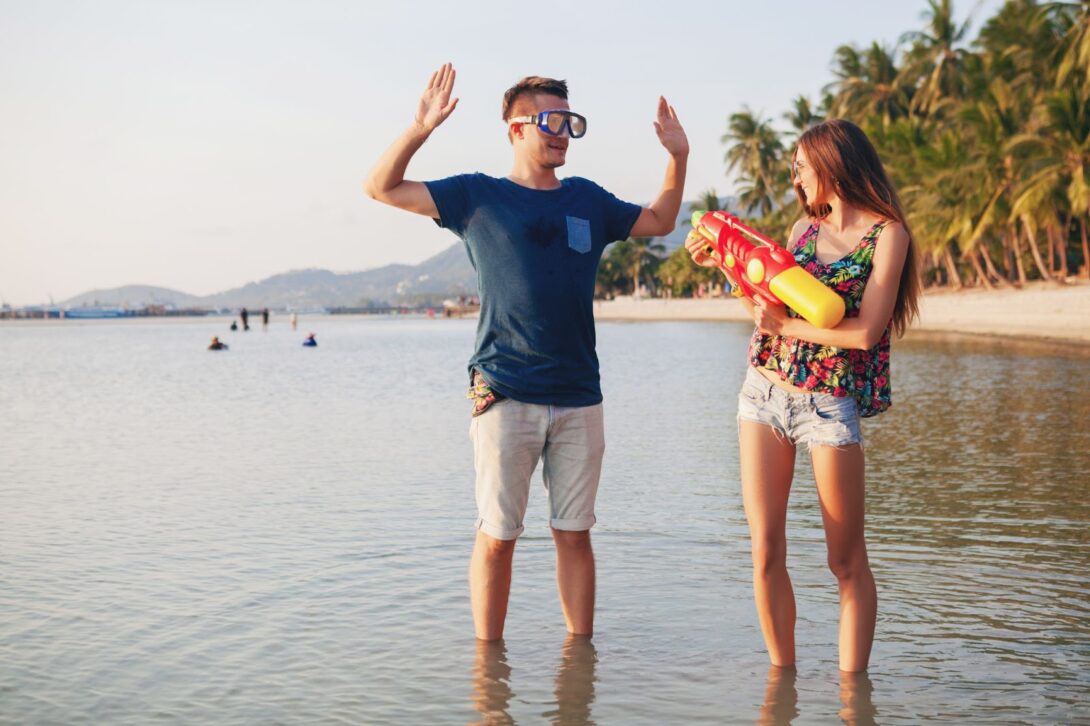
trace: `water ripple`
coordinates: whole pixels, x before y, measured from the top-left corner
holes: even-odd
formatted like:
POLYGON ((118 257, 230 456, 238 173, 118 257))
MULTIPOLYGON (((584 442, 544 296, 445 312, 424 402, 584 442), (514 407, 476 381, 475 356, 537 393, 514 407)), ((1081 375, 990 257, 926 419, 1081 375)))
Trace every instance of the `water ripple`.
POLYGON ((819 502, 802 452, 788 519, 790 567, 799 604, 797 673, 769 668, 752 601, 748 531, 740 503, 734 401, 743 374, 746 326, 695 322, 599 325, 608 444, 594 537, 599 568, 597 630, 593 643, 564 637, 540 476, 534 483, 525 537, 519 542, 506 642, 483 648, 473 640, 465 579, 475 520, 464 367, 474 336, 469 321, 316 318, 323 348, 304 352, 287 329, 234 335, 229 355, 209 355, 202 346, 222 320, 0 327, 0 614, 0 723, 683 723, 692 722, 823 723, 1073 723, 1090 721, 1090 602, 1087 598, 1090 444, 1090 367, 1067 359, 1062 381, 1052 358, 963 342, 910 340, 896 345, 894 408, 867 424, 868 542, 881 602, 871 675, 844 678, 837 672, 837 587, 827 568, 819 502), (935 380, 968 380, 974 385, 936 388, 935 380), (1034 385, 1011 386, 1011 367, 1034 385))

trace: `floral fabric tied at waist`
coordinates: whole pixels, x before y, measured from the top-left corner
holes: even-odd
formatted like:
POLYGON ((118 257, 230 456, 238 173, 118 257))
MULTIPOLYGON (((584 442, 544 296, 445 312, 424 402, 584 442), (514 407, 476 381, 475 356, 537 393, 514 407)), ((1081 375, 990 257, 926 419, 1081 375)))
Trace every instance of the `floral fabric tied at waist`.
POLYGON ((467 392, 467 398, 473 401, 473 405, 472 416, 476 417, 482 414, 490 408, 493 404, 506 398, 504 395, 494 391, 491 387, 478 371, 474 370, 472 376, 471 384, 467 392))

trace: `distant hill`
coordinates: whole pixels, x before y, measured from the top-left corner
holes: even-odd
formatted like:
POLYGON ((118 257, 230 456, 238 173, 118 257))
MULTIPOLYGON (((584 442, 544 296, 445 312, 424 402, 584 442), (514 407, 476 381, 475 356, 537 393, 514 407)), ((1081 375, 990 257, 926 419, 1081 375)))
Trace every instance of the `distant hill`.
MULTIPOLYGON (((152 305, 222 309, 245 307, 301 310, 344 306, 351 307, 405 302, 436 304, 449 297, 476 294, 476 274, 470 264, 462 243, 458 242, 416 266, 397 264, 359 272, 339 273, 321 269, 310 269, 290 271, 236 288, 202 297, 164 288, 134 285, 83 293, 63 302, 62 306, 120 306, 137 309, 152 305)), ((690 228, 689 223, 691 202, 683 202, 675 232, 661 239, 667 255, 682 244, 690 228)), ((732 208, 733 200, 727 199, 726 206, 732 208)))
POLYGON ((218 309, 271 307, 301 310, 342 306, 361 306, 405 302, 432 302, 437 304, 447 297, 476 294, 476 275, 460 242, 417 265, 390 265, 362 272, 340 273, 319 269, 290 271, 236 288, 206 296, 196 296, 169 289, 135 285, 83 293, 61 303, 64 307, 102 306, 138 309, 151 305, 218 309))
POLYGON ((62 306, 73 307, 124 307, 132 309, 138 309, 151 305, 173 306, 179 308, 199 306, 201 298, 182 292, 166 288, 138 285, 128 285, 123 287, 85 292, 63 302, 62 306))
POLYGON ((291 271, 237 288, 201 298, 200 305, 216 308, 255 307, 279 307, 297 309, 343 306, 365 306, 370 303, 381 304, 411 301, 416 302, 430 301, 436 304, 451 296, 476 294, 476 277, 461 243, 456 244, 415 266, 396 264, 360 272, 339 273, 318 269, 291 271))

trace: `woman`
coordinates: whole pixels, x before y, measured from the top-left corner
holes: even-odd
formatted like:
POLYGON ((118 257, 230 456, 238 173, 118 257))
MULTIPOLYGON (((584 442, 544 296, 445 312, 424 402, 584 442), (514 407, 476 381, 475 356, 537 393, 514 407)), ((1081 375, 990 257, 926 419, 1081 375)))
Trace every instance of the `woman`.
MULTIPOLYGON (((844 299, 848 313, 833 329, 818 329, 784 307, 744 301, 757 324, 749 350, 749 366, 739 399, 740 460, 744 506, 751 533, 755 597, 762 630, 773 666, 792 666, 795 662, 795 602, 786 564, 786 511, 798 443, 809 447, 822 511, 830 567, 838 582, 840 599, 839 662, 842 671, 856 672, 867 669, 876 619, 877 597, 864 540, 864 456, 859 420, 880 413, 890 406, 889 352, 891 332, 902 334, 917 312, 919 285, 914 247, 899 201, 872 144, 857 126, 845 120, 827 120, 802 134, 792 160, 792 180, 806 218, 798 220, 791 233, 795 260, 844 299)), ((697 264, 718 266, 701 237, 691 234, 685 245, 697 264)))

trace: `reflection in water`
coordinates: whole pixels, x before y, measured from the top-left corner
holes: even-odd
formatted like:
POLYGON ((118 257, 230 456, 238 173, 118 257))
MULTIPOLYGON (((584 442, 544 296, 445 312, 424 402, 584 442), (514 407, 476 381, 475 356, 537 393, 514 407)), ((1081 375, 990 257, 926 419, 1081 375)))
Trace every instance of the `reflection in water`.
POLYGON ((506 649, 503 640, 493 641, 476 640, 477 649, 474 669, 473 690, 473 705, 481 715, 480 724, 515 724, 508 711, 514 693, 510 686, 511 668, 507 662, 506 649))
MULTIPOLYGON (((183 723, 220 724, 274 720, 396 724, 545 722, 579 712, 602 724, 753 723, 766 694, 759 676, 768 669, 753 605, 748 532, 739 491, 734 407, 751 326, 692 323, 600 324, 599 353, 608 381, 610 444, 598 503, 608 519, 600 536, 598 583, 605 627, 595 639, 601 662, 564 659, 561 609, 544 612, 536 594, 556 591, 547 517, 534 517, 509 618, 526 626, 517 645, 475 647, 466 631, 465 522, 473 522, 472 453, 453 432, 469 423, 461 394, 475 322, 321 317, 322 355, 304 355, 288 325, 234 343, 229 357, 208 356, 202 341, 223 330, 221 319, 0 327, 0 723, 145 723, 150 712, 183 723), (269 446, 270 420, 290 446, 269 446), (694 365, 714 372, 692 387, 694 365), (648 396, 648 380, 670 396, 648 396), (428 658, 406 643, 429 643, 428 658), (408 378, 412 389, 380 383, 408 378)), ((906 339, 895 343, 894 407, 863 425, 868 442, 867 537, 881 604, 872 671, 881 718, 873 712, 865 679, 838 699, 836 587, 830 587, 821 508, 803 452, 788 516, 796 597, 807 604, 796 626, 801 658, 793 725, 874 719, 912 724, 1090 724, 1090 527, 1090 359, 1010 352, 1010 346, 906 339)), ((786 722, 793 712, 791 678, 780 674, 761 718, 786 722)))
POLYGON ((798 699, 798 693, 795 685, 797 674, 796 667, 781 667, 773 665, 769 669, 767 679, 764 701, 759 710, 756 723, 761 726, 778 726, 784 724, 789 724, 800 714, 797 707, 798 699))
MULTIPOLYGON (((758 726, 784 726, 792 723, 800 714, 798 703, 799 697, 796 685, 797 671, 795 667, 785 667, 770 666, 768 673, 764 698, 755 721, 758 726)), ((842 706, 838 714, 843 723, 849 726, 874 726, 877 711, 872 701, 873 685, 866 672, 855 673, 840 671, 839 695, 842 706)))
POLYGON ((839 715, 842 721, 849 726, 872 726, 876 723, 875 718, 877 711, 872 702, 873 685, 866 672, 853 673, 840 671, 840 698, 842 705, 839 715))
MULTIPOLYGON (((554 682, 555 708, 542 714, 551 724, 593 724, 591 708, 595 695, 597 652, 590 638, 569 634, 564 642, 554 682)), ((512 669, 507 660, 507 650, 503 640, 493 641, 478 641, 473 676, 473 704, 480 716, 477 723, 491 725, 512 724, 516 723, 510 712, 514 694, 511 685, 512 669)))
POLYGON ((591 708, 595 695, 597 652, 590 637, 569 634, 563 645, 560 663, 557 669, 554 685, 554 693, 556 701, 556 709, 543 714, 553 724, 593 724, 591 717, 591 708))

